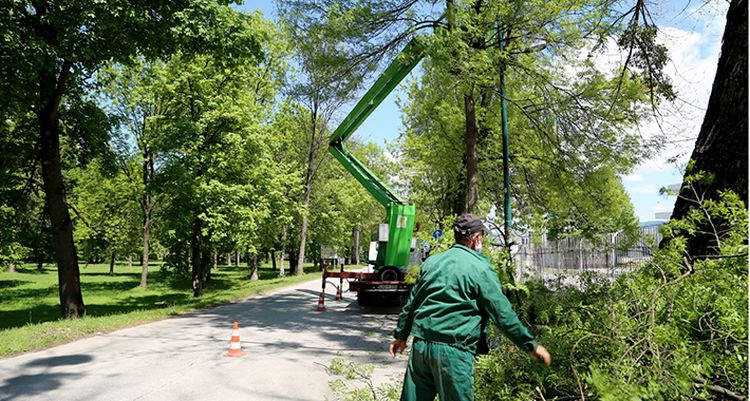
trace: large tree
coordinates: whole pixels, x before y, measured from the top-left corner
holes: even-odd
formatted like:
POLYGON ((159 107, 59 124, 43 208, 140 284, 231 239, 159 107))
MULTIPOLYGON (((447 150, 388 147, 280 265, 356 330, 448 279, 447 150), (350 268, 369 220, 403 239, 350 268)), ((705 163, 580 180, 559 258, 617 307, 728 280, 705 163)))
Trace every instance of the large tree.
POLYGON ((435 32, 420 38, 428 57, 421 81, 410 90, 410 100, 404 103, 407 130, 403 138, 405 172, 418 182, 410 182, 410 190, 424 189, 423 196, 415 196, 432 207, 426 212, 440 221, 447 215, 468 211, 486 212, 502 205, 501 176, 500 74, 505 73, 510 122, 514 201, 532 215, 563 222, 587 222, 603 208, 614 208, 616 218, 583 227, 585 231, 608 229, 616 221, 633 226, 632 210, 616 175, 627 172, 655 145, 645 141, 630 129, 647 114, 649 103, 655 105, 672 94, 662 75, 650 74, 663 64, 662 51, 657 45, 644 51, 636 45, 653 31, 624 18, 616 1, 497 1, 445 2, 445 8, 424 7, 420 1, 342 1, 334 7, 315 0, 293 2, 297 21, 321 37, 338 37, 341 44, 334 49, 345 55, 350 66, 366 63, 376 66, 409 38, 435 32), (622 70, 610 71, 595 62, 594 54, 606 45, 635 50, 622 70), (550 204, 555 196, 569 200, 566 205, 550 204), (598 194, 613 193, 618 195, 612 200, 598 194), (436 22, 444 9, 446 18, 436 22))
POLYGON ((341 107, 354 98, 364 76, 372 69, 368 64, 349 62, 347 53, 341 51, 340 40, 357 30, 356 25, 335 23, 325 30, 318 30, 318 20, 305 17, 310 10, 307 2, 288 2, 278 1, 279 10, 284 26, 297 53, 300 72, 297 79, 290 87, 288 93, 293 100, 306 108, 307 121, 300 136, 299 161, 304 172, 303 191, 299 200, 300 208, 298 237, 294 240, 298 245, 292 256, 296 256, 291 265, 293 275, 301 274, 305 257, 310 218, 310 208, 313 190, 318 173, 322 165, 327 159, 327 140, 331 133, 329 127, 335 114, 341 107))
POLYGON ((178 95, 170 91, 160 90, 165 86, 159 80, 165 77, 160 71, 164 66, 162 62, 154 60, 148 61, 141 58, 134 58, 128 65, 113 63, 99 74, 100 81, 104 86, 104 92, 109 100, 107 105, 111 114, 116 117, 119 124, 113 141, 118 154, 119 167, 135 189, 131 191, 132 201, 138 205, 141 217, 141 287, 146 289, 148 282, 148 266, 150 255, 153 220, 155 210, 159 204, 160 197, 156 193, 157 180, 163 151, 155 145, 162 130, 163 120, 170 112, 167 108, 171 100, 178 95))
POLYGON ((276 98, 285 75, 284 47, 274 26, 257 14, 250 15, 227 10, 225 17, 237 26, 236 32, 225 39, 227 51, 175 54, 164 66, 157 90, 179 94, 171 98, 167 106, 168 114, 161 117, 164 126, 153 143, 165 152, 164 178, 166 182, 163 188, 171 202, 166 206, 165 217, 172 226, 172 234, 167 245, 171 252, 169 264, 182 269, 189 260, 194 296, 202 296, 204 282, 217 249, 235 249, 255 253, 254 244, 260 221, 267 217, 271 195, 276 193, 270 187, 286 181, 283 166, 272 159, 277 140, 275 132, 269 129, 276 98), (264 50, 261 55, 240 45, 250 37, 257 38, 264 50))
POLYGON ((58 271, 59 291, 62 317, 78 317, 85 313, 83 298, 81 293, 78 263, 65 191, 61 150, 61 136, 72 134, 60 124, 61 117, 71 112, 87 90, 90 75, 106 60, 126 60, 137 53, 152 56, 168 53, 174 46, 187 43, 201 46, 221 43, 221 35, 210 28, 217 22, 216 15, 221 6, 218 2, 184 0, 172 1, 156 1, 146 4, 134 1, 102 2, 57 1, 25 1, 3 0, 1 4, 0 29, 4 34, 4 48, 0 55, 0 94, 3 109, 34 113, 36 136, 48 213, 52 228, 52 235, 58 271))
MULTIPOLYGON (((720 58, 703 122, 685 173, 685 177, 673 210, 672 219, 681 219, 700 206, 700 200, 718 200, 721 192, 731 190, 747 205, 748 201, 748 20, 747 0, 731 0, 727 14, 720 58)), ((718 241, 731 222, 714 221, 708 220, 689 236, 687 251, 694 259, 718 253, 718 241)))
MULTIPOLYGON (((468 36, 460 31, 449 35, 433 35, 429 57, 423 64, 423 75, 409 87, 409 102, 403 102, 405 131, 400 140, 407 180, 418 205, 439 224, 449 215, 471 210, 486 212, 503 209, 502 176, 503 172, 501 103, 499 73, 505 73, 510 135, 510 167, 514 208, 520 210, 516 222, 562 234, 592 236, 597 233, 636 227, 631 205, 617 176, 628 171, 649 154, 654 144, 641 139, 632 129, 648 112, 648 86, 633 73, 615 74, 580 54, 592 51, 592 40, 608 38, 611 30, 597 27, 597 21, 607 17, 612 10, 596 8, 590 2, 578 2, 575 9, 548 8, 518 15, 515 6, 525 10, 526 3, 499 10, 505 35, 502 51, 490 40, 468 36), (535 41, 540 39, 548 44, 543 52, 535 41), (535 21, 555 21, 548 24, 529 23, 535 21), (577 29, 561 30, 576 24, 577 29)), ((474 27, 468 32, 487 32, 491 27, 493 9, 456 10, 457 26, 474 27)))

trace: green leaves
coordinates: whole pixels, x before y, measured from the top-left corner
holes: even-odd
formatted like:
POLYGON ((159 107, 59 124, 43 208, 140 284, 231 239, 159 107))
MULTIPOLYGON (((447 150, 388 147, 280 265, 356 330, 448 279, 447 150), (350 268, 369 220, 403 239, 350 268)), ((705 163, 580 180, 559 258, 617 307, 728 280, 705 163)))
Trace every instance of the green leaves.
POLYGON ((276 110, 277 96, 285 80, 288 45, 275 25, 263 19, 260 14, 244 14, 211 2, 202 2, 194 7, 183 10, 173 17, 181 21, 176 32, 186 40, 213 41, 210 46, 194 47, 185 44, 167 58, 149 59, 140 56, 128 59, 125 63, 109 63, 98 76, 112 103, 107 103, 109 111, 118 117, 119 128, 114 144, 125 164, 135 162, 128 171, 136 182, 141 182, 136 202, 146 202, 145 195, 157 203, 154 234, 156 244, 165 245, 170 254, 170 263, 179 270, 187 269, 187 244, 191 242, 194 218, 201 220, 204 250, 255 252, 265 245, 266 226, 285 211, 284 202, 297 182, 287 163, 276 159, 286 141, 283 137, 288 133, 274 129, 275 119, 284 113, 276 110), (198 18, 202 6, 209 12, 212 18, 198 18), (140 177, 147 173, 151 175, 145 188, 140 177))
POLYGON ((456 11, 456 29, 438 33, 429 39, 429 59, 423 63, 424 73, 419 81, 410 84, 408 102, 402 102, 406 131, 398 144, 403 152, 404 178, 412 183, 411 189, 422 214, 433 215, 438 223, 462 202, 466 173, 464 100, 466 95, 475 101, 478 131, 477 154, 479 161, 479 203, 482 213, 500 209, 503 197, 499 81, 500 71, 505 70, 508 101, 513 207, 519 228, 553 229, 553 235, 564 232, 592 237, 596 233, 635 228, 635 222, 631 206, 617 175, 626 173, 658 146, 639 137, 632 128, 645 116, 644 82, 627 74, 621 79, 580 56, 580 52, 612 34, 608 25, 598 23, 615 15, 612 3, 599 1, 523 2, 490 2, 476 8, 459 6, 456 11), (498 20, 506 38, 502 52, 497 47, 498 20), (547 43, 541 51, 539 43, 547 43))
MULTIPOLYGON (((187 178, 171 184, 168 191, 173 199, 170 208, 182 209, 189 214, 197 214, 204 223, 204 233, 213 245, 225 249, 255 249, 260 225, 272 216, 271 206, 276 202, 270 196, 285 196, 273 187, 286 185, 275 180, 284 175, 285 166, 274 162, 278 133, 263 124, 270 123, 279 76, 283 70, 283 53, 277 53, 259 63, 251 54, 246 54, 244 59, 235 59, 231 69, 227 69, 221 55, 208 54, 195 57, 181 56, 172 58, 166 65, 167 82, 174 83, 174 92, 182 95, 170 99, 170 112, 161 135, 165 150, 173 155, 166 168, 178 177, 187 178)), ((281 51, 284 47, 276 46, 276 50, 281 51)))
POLYGON ((122 257, 135 254, 142 243, 141 223, 142 219, 138 205, 135 201, 138 197, 138 185, 120 170, 115 170, 114 174, 103 169, 105 161, 99 158, 84 167, 75 168, 67 172, 70 191, 70 204, 73 211, 74 235, 78 248, 83 259, 89 262, 101 262, 108 259, 112 252, 122 257))
MULTIPOLYGON (((537 397, 531 389, 537 385, 546 399, 584 397, 593 400, 670 400, 694 398, 722 399, 722 389, 738 394, 747 394, 748 313, 744 306, 748 301, 747 284, 747 210, 734 194, 724 194, 720 202, 698 201, 703 220, 723 217, 733 220, 730 230, 720 234, 721 255, 712 259, 685 261, 685 239, 674 238, 665 248, 654 250, 651 261, 610 283, 604 280, 582 281, 579 288, 555 283, 526 282, 530 292, 520 312, 533 326, 541 328, 541 342, 550 348, 553 359, 552 369, 542 370, 519 351, 506 348, 507 340, 501 340, 498 352, 489 355, 477 365, 477 400, 511 400, 537 397)), ((667 225, 665 234, 681 231, 686 221, 673 221, 667 225)))
POLYGON ((346 362, 343 358, 337 357, 331 361, 327 369, 329 374, 336 376, 343 377, 343 379, 338 378, 328 382, 329 386, 335 394, 335 400, 342 401, 386 401, 397 400, 400 393, 398 387, 388 383, 377 386, 374 385, 372 378, 375 366, 371 364, 359 364, 352 362, 346 362))

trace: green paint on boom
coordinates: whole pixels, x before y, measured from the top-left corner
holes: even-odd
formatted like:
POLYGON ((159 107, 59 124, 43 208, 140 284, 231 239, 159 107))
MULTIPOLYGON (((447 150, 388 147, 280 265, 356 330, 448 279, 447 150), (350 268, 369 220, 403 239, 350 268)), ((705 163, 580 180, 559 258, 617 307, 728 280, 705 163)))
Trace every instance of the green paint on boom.
POLYGON ((378 178, 347 150, 345 142, 364 121, 382 102, 424 57, 424 50, 416 38, 411 40, 396 58, 385 70, 336 129, 329 140, 329 150, 333 155, 360 184, 381 204, 385 207, 389 226, 388 243, 379 243, 376 269, 389 266, 404 269, 408 268, 414 222, 415 204, 406 202, 378 178))

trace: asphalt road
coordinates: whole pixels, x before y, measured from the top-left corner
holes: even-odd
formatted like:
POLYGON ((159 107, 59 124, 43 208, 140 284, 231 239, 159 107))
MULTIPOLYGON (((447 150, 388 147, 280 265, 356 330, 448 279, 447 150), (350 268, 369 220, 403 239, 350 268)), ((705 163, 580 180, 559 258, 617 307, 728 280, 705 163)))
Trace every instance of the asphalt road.
POLYGON ((345 301, 333 301, 334 288, 329 285, 325 312, 315 312, 321 281, 314 281, 247 299, 240 302, 92 337, 42 351, 0 360, 0 400, 48 400, 61 401, 84 400, 123 401, 140 400, 179 401, 200 400, 271 400, 320 401, 333 396, 327 384, 336 377, 329 375, 325 367, 336 356, 350 362, 375 364, 374 383, 402 379, 407 357, 390 358, 386 350, 398 313, 397 309, 382 310, 364 309, 357 306, 352 294, 345 294, 345 301), (239 322, 242 350, 248 354, 241 358, 226 358, 234 320, 239 322))

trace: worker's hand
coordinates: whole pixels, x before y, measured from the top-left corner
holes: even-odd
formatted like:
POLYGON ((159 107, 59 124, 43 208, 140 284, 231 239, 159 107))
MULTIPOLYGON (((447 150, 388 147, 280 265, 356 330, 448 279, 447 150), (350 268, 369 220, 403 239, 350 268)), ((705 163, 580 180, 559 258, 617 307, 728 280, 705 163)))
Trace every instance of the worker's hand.
POLYGON ((550 366, 551 361, 551 357, 549 353, 544 346, 538 345, 534 351, 529 352, 532 358, 539 362, 543 362, 546 366, 550 366))
POLYGON ((407 344, 405 340, 396 339, 390 344, 389 349, 389 351, 393 358, 394 357, 395 357, 397 353, 403 353, 407 346, 407 344))

